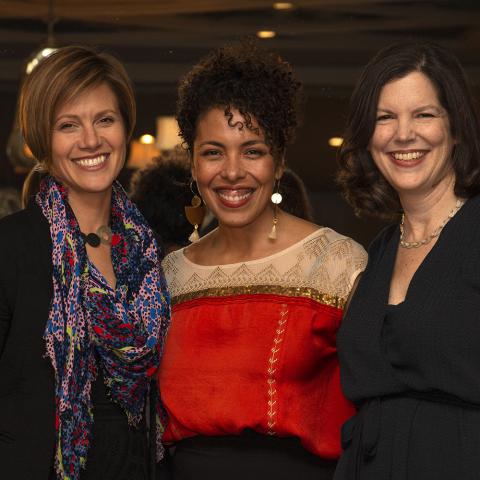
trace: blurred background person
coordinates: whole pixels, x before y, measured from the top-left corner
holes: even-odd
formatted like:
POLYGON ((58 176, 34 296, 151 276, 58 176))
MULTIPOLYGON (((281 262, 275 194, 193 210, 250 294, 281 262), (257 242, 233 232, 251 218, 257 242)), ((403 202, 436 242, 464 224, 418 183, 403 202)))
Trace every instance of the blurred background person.
MULTIPOLYGON (((60 48, 41 62, 26 79, 21 89, 20 114, 23 137, 36 160, 36 166, 27 179, 24 191, 28 203, 26 209, 0 220, 0 461, 3 478, 20 479, 145 480, 153 471, 149 457, 145 411, 147 396, 159 362, 163 340, 168 322, 168 297, 159 263, 159 252, 153 233, 115 179, 125 162, 126 147, 135 123, 135 102, 131 83, 120 61, 107 54, 79 46, 60 48)), ((154 421, 150 440, 156 442, 154 421)))
POLYGON ((20 192, 12 188, 0 188, 0 219, 21 209, 21 197, 20 192))
POLYGON ((178 91, 177 115, 180 131, 190 156, 194 191, 199 193, 191 208, 203 201, 218 221, 218 227, 189 246, 167 255, 163 263, 173 302, 173 318, 159 375, 161 397, 168 413, 168 424, 162 439, 175 447, 171 462, 173 479, 219 479, 272 478, 331 479, 340 449, 340 425, 355 411, 340 391, 335 339, 345 303, 356 277, 366 264, 365 252, 358 244, 326 227, 320 227, 283 211, 279 190, 285 166, 285 151, 295 132, 301 88, 289 65, 276 54, 263 51, 254 41, 245 41, 212 52, 194 66, 182 81, 178 91))
POLYGON ((190 204, 192 198, 192 194, 189 188, 190 174, 189 160, 186 151, 180 147, 168 152, 164 152, 161 157, 156 158, 145 168, 136 172, 132 178, 130 188, 130 196, 137 206, 155 233, 158 241, 163 245, 165 254, 189 244, 188 238, 192 228, 185 215, 184 206, 190 204))
POLYGON ((341 167, 339 178, 347 198, 358 214, 381 216, 397 222, 382 231, 369 248, 369 261, 340 329, 338 343, 343 387, 347 397, 359 406, 358 414, 346 423, 342 430, 344 451, 335 476, 335 480, 442 480, 478 478, 480 467, 480 385, 478 378, 480 367, 480 161, 479 124, 461 65, 454 55, 442 47, 427 43, 402 43, 383 49, 365 67, 352 97, 345 138, 340 157, 341 167))
POLYGON ((304 182, 294 171, 289 168, 285 168, 280 183, 279 192, 282 196, 282 210, 286 212, 310 222, 314 222, 314 218, 313 211, 304 182))

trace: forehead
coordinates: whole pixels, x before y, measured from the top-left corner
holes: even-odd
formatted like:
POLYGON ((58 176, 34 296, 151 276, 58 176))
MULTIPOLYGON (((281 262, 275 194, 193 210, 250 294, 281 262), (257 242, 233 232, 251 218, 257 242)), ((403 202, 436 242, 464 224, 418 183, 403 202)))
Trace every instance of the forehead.
POLYGON ((378 108, 409 107, 416 108, 423 105, 433 105, 441 107, 436 88, 432 81, 426 75, 421 72, 411 72, 405 76, 391 81, 385 84, 380 92, 378 108))
POLYGON ((250 127, 246 125, 246 120, 237 109, 231 108, 229 114, 225 115, 225 108, 212 108, 200 116, 197 124, 195 141, 214 140, 225 139, 246 141, 255 140, 264 141, 264 135, 256 120, 252 115, 250 119, 251 123, 250 127))
POLYGON ((75 92, 73 92, 69 98, 61 102, 57 108, 56 114, 57 116, 70 113, 71 112, 81 112, 94 110, 98 111, 109 110, 118 110, 118 102, 116 96, 110 86, 105 83, 75 92))

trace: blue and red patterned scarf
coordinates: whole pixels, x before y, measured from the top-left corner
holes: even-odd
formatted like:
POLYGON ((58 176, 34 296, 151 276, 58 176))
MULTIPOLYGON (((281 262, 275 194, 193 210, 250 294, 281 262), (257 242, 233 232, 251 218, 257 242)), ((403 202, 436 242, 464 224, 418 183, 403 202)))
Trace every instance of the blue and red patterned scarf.
MULTIPOLYGON (((160 268, 156 241, 152 232, 139 212, 118 183, 113 184, 111 218, 112 239, 111 256, 116 278, 116 289, 112 289, 101 274, 88 259, 77 221, 68 203, 68 191, 52 177, 45 177, 36 200, 49 223, 52 242, 53 294, 45 334, 47 352, 55 371, 56 421, 57 439, 55 461, 55 471, 59 480, 79 480, 81 467, 85 467, 91 437, 93 418, 91 395, 92 384, 101 368, 111 399, 123 408, 130 424, 137 425, 143 414, 151 377, 157 370, 169 321, 169 298, 160 268)), ((158 450, 162 449, 157 436, 158 450)))

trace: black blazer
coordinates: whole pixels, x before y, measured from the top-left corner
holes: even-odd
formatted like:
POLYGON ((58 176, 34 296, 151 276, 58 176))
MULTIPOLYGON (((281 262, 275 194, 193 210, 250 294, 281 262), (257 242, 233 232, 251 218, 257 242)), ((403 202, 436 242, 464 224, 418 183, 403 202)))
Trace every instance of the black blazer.
POLYGON ((0 220, 0 478, 7 480, 48 480, 52 468, 55 444, 55 423, 54 372, 46 352, 43 336, 49 311, 52 289, 51 239, 48 223, 37 204, 31 203, 25 210, 0 220))

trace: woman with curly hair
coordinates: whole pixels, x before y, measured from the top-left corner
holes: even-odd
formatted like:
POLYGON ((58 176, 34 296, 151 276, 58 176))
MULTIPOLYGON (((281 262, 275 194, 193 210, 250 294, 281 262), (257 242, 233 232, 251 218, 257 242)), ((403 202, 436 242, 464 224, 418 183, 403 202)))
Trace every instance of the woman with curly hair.
POLYGON ((397 221, 382 231, 369 248, 369 261, 340 329, 338 340, 343 388, 347 397, 359 406, 359 411, 342 429, 344 451, 335 476, 339 480, 427 480, 478 479, 480 470, 480 348, 480 157, 479 124, 461 65, 454 55, 442 47, 427 43, 402 43, 382 49, 367 65, 353 94, 345 139, 341 152, 341 180, 348 198, 358 213, 377 215, 397 221))
POLYGON ((345 303, 356 277, 365 265, 365 251, 349 238, 286 213, 279 208, 278 186, 284 170, 286 145, 291 141, 296 127, 300 84, 294 77, 291 67, 276 54, 265 52, 249 40, 213 51, 190 71, 180 84, 177 115, 181 132, 191 159, 192 186, 218 220, 219 227, 191 245, 168 255, 163 264, 173 299, 173 324, 167 340, 164 360, 159 375, 162 398, 169 418, 163 440, 176 447, 172 457, 173 479, 277 478, 331 479, 336 459, 340 453, 340 426, 353 412, 352 405, 345 401, 340 391, 335 339, 345 303))

